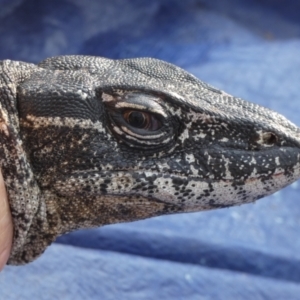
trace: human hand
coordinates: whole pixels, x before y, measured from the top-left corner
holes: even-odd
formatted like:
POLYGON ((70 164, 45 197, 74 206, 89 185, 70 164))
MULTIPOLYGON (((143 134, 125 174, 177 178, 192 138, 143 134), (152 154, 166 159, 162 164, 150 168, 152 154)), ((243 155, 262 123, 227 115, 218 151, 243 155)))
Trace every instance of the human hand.
POLYGON ((5 187, 4 182, 1 171, 0 172, 0 271, 3 269, 6 264, 10 254, 12 244, 13 236, 13 227, 12 218, 9 205, 5 187))

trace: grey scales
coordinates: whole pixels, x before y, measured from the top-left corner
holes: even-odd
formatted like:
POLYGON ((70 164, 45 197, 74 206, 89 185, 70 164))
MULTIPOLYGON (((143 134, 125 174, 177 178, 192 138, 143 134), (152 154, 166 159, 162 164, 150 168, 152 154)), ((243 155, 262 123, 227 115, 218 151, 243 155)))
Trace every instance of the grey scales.
POLYGON ((14 223, 14 239, 9 264, 24 264, 37 258, 57 236, 76 229, 130 221, 166 214, 204 210, 248 203, 275 192, 300 178, 300 129, 279 114, 268 109, 232 96, 205 83, 176 66, 156 59, 144 58, 113 60, 99 57, 81 56, 61 56, 47 59, 37 65, 23 62, 5 60, 0 62, 0 161, 14 223))

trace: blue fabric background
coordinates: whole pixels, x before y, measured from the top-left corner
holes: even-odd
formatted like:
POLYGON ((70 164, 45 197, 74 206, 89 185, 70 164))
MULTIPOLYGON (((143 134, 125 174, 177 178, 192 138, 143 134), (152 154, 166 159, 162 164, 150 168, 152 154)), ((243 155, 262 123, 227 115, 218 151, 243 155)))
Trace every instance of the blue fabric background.
MULTIPOLYGON (((118 224, 97 229, 74 232, 58 239, 41 258, 23 267, 7 266, 0 275, 0 299, 12 300, 17 299, 125 299, 206 299, 271 299, 300 300, 300 221, 299 182, 289 187, 256 203, 228 209, 160 217, 126 224, 118 224)), ((11 59, 37 62, 49 56, 65 54, 85 54, 119 58, 149 56, 163 59, 183 67, 204 81, 233 94, 276 110, 299 125, 300 99, 299 91, 300 75, 300 2, 291 0, 282 1, 278 0, 151 0, 113 0, 109 1, 77 0, 0 0, 0 59, 11 59)))

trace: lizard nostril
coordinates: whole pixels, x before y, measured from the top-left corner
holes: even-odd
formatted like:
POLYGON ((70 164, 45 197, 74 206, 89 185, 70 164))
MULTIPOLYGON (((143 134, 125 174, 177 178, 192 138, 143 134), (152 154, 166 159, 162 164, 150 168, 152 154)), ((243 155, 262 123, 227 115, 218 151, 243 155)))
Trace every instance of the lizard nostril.
POLYGON ((274 133, 270 132, 264 132, 263 134, 262 132, 261 139, 263 144, 268 145, 270 146, 275 144, 278 140, 277 136, 274 133))

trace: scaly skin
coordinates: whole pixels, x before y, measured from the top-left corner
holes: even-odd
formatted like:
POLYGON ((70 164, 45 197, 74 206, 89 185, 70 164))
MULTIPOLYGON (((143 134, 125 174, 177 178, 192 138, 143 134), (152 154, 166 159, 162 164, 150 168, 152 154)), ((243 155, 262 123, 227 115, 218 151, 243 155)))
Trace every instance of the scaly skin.
POLYGON ((298 179, 300 170, 300 132, 298 128, 282 116, 270 110, 229 95, 206 84, 179 68, 165 62, 148 58, 117 60, 83 56, 64 56, 48 59, 38 65, 7 61, 2 61, 0 80, 1 114, 1 163, 15 226, 13 249, 9 263, 22 264, 34 259, 60 234, 76 229, 93 227, 112 223, 130 221, 164 214, 202 210, 247 203, 271 194, 298 179))

